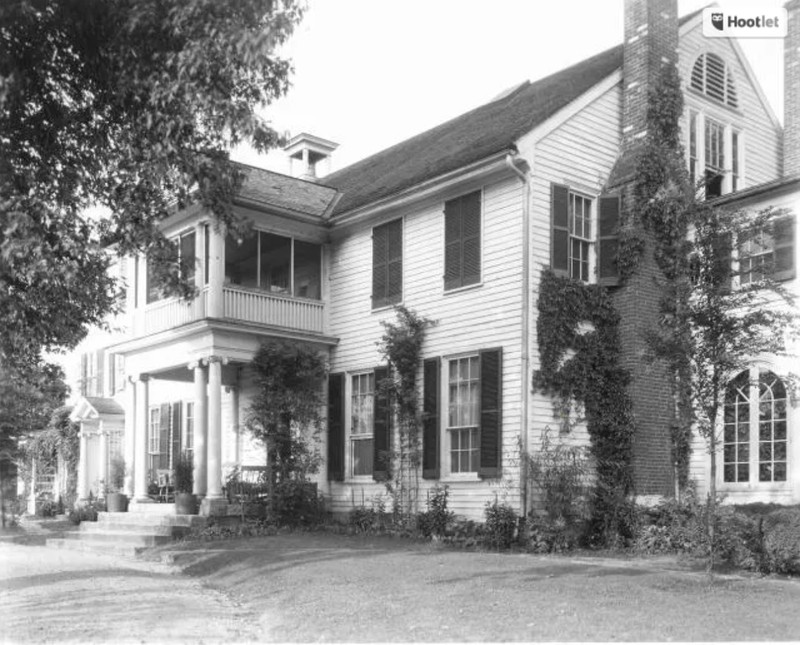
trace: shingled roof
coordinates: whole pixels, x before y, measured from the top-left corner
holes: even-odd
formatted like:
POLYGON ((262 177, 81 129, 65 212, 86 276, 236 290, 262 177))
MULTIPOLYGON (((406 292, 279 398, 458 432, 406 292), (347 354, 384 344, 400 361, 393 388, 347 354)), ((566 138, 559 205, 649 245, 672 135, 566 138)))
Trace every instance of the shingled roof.
MULTIPOLYGON (((322 181, 342 192, 343 196, 334 210, 334 216, 390 196, 424 181, 468 165, 505 150, 513 150, 518 139, 584 93, 604 78, 623 66, 623 46, 619 45, 533 83, 526 82, 511 93, 324 177, 322 181)), ((697 11, 680 19, 682 26, 701 11, 697 11)))
POLYGON ((323 184, 304 180, 248 165, 237 163, 238 168, 246 175, 238 196, 248 201, 275 207, 297 213, 315 216, 323 216, 337 194, 336 190, 323 184))

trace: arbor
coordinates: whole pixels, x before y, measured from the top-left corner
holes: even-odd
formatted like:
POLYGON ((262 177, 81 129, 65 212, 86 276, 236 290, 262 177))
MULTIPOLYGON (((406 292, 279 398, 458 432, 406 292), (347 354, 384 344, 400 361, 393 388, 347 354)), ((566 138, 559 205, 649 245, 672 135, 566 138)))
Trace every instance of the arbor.
POLYGON ((270 499, 274 509, 276 485, 296 479, 305 481, 305 476, 317 470, 320 458, 313 444, 314 435, 319 431, 322 422, 321 413, 323 404, 322 389, 327 373, 324 360, 319 352, 303 346, 283 341, 272 341, 262 345, 251 363, 256 392, 247 412, 246 427, 266 448, 267 481, 270 499))
POLYGON ((235 226, 230 201, 241 181, 241 173, 229 163, 229 148, 245 141, 262 151, 276 144, 280 137, 256 111, 287 91, 291 64, 275 53, 301 18, 302 9, 295 0, 189 0, 173 4, 154 0, 11 0, 0 4, 0 292, 1 363, 35 363, 41 351, 76 346, 88 326, 100 323, 115 306, 117 286, 107 274, 110 245, 120 254, 146 251, 161 260, 159 276, 170 290, 181 290, 176 254, 156 227, 174 208, 197 203, 210 210, 220 222, 235 226), (85 214, 88 205, 106 206, 112 215, 102 219, 85 214))

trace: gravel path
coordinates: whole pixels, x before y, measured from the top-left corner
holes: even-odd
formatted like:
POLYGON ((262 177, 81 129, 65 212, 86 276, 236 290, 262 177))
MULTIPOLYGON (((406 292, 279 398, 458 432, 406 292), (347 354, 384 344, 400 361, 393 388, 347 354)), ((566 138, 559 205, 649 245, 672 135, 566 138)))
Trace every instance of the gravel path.
POLYGON ((226 643, 258 640, 258 630, 252 615, 221 593, 202 587, 198 581, 176 574, 166 566, 86 553, 0 542, 0 643, 46 642, 157 643, 226 643))

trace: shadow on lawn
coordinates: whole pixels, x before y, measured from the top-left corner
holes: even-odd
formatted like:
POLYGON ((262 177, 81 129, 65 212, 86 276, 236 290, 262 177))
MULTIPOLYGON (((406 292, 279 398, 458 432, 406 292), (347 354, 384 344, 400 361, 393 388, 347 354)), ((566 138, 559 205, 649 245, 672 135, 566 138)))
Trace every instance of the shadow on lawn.
POLYGON ((126 578, 137 577, 152 579, 171 579, 171 574, 158 574, 125 568, 117 569, 97 569, 73 570, 54 573, 38 574, 11 578, 0 583, 0 591, 17 591, 39 586, 47 586, 66 581, 85 580, 96 580, 100 578, 109 578, 122 577, 126 578))

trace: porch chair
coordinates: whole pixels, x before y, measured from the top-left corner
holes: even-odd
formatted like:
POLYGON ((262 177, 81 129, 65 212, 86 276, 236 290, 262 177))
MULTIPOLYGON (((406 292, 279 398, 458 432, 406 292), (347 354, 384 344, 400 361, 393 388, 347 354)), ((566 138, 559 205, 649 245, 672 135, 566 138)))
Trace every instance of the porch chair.
POLYGON ((174 501, 174 487, 172 484, 172 474, 170 470, 166 469, 160 469, 156 471, 157 477, 157 481, 159 490, 157 500, 159 502, 169 503, 174 501))

